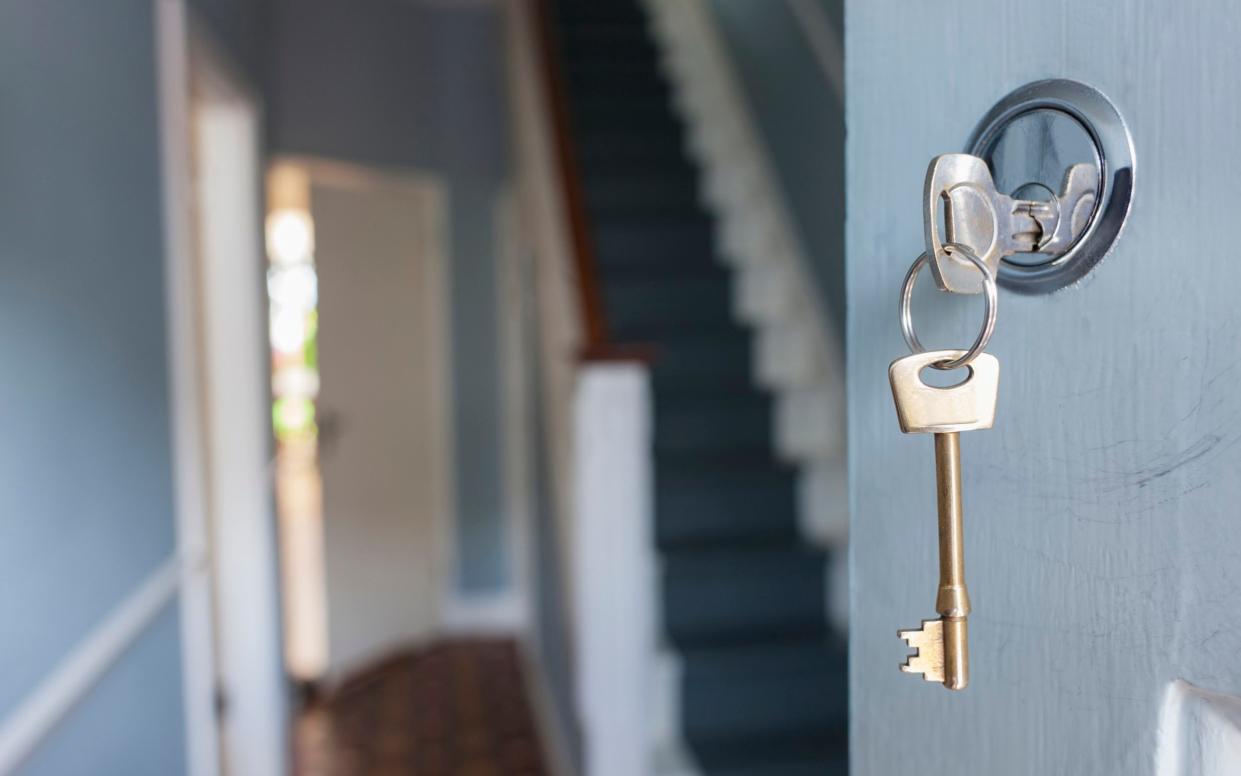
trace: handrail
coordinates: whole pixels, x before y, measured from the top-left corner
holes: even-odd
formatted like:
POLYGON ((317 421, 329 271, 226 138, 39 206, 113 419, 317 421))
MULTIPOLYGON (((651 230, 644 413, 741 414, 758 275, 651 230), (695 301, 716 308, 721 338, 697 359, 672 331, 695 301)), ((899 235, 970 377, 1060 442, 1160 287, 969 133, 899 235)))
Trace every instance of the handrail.
POLYGON ((537 0, 538 16, 544 74, 553 130, 555 148, 578 278, 579 298, 586 337, 586 348, 591 351, 609 341, 609 332, 604 310, 600 275, 586 207, 585 194, 574 143, 563 67, 558 51, 553 14, 553 0, 537 0))
POLYGON ((652 361, 653 349, 644 344, 616 342, 612 337, 605 308, 598 258, 592 235, 581 171, 575 145, 563 65, 557 44, 553 8, 555 0, 535 0, 545 84, 563 200, 566 210, 578 287, 578 294, 585 337, 580 357, 585 361, 652 361))

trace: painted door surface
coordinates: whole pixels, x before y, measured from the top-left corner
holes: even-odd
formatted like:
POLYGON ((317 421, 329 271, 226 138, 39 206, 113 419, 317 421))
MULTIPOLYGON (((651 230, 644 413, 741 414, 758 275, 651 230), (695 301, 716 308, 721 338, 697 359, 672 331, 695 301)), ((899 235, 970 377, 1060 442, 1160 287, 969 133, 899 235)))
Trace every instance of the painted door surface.
MULTIPOLYGON (((1241 84, 1240 13, 1228 2, 993 2, 908 3, 901 0, 851 0, 847 6, 848 180, 847 270, 853 599, 851 687, 853 771, 857 774, 1155 774, 1161 704, 1176 679, 1232 696, 1241 694, 1241 402, 1235 383, 1241 374, 1240 281, 1229 239, 1241 207, 1241 84), (972 127, 997 100, 1021 84, 1054 76, 1084 81, 1110 96, 1130 126, 1136 155, 1135 198, 1127 227, 1111 254, 1080 283, 1053 295, 1019 296, 1001 289, 997 333, 989 349, 1002 363, 996 428, 962 434, 967 577, 971 593, 971 686, 955 694, 897 671, 906 651, 895 632, 933 616, 937 566, 932 441, 899 433, 885 370, 892 359, 906 354, 896 315, 897 292, 907 267, 922 249, 921 190, 927 163, 935 154, 962 150, 972 127)), ((913 309, 927 346, 960 347, 971 342, 982 314, 981 300, 933 293, 924 275, 913 309)))
POLYGON ((330 673, 336 677, 428 635, 436 620, 439 569, 436 544, 444 494, 444 364, 440 269, 433 228, 435 201, 427 188, 371 175, 325 176, 312 174, 311 202, 316 229, 316 258, 319 280, 319 356, 322 379, 320 406, 325 420, 321 443, 324 513, 324 536, 330 673))

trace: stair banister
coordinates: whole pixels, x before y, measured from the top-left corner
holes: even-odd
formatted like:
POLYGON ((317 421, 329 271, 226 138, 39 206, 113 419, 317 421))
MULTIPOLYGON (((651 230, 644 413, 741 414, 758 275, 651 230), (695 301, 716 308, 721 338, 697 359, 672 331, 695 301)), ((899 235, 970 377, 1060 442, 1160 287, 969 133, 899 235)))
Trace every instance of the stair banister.
POLYGON ((555 31, 554 0, 535 0, 542 69, 561 195, 571 241, 584 341, 579 355, 583 361, 628 361, 651 362, 654 350, 646 344, 619 342, 613 338, 604 301, 599 267, 574 139, 572 119, 568 105, 567 89, 555 31))

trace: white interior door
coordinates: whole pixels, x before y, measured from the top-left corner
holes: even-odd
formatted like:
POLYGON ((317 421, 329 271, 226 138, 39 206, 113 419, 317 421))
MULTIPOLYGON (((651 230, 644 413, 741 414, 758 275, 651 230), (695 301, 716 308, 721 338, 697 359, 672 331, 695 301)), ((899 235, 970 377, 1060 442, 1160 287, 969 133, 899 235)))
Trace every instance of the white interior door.
MULTIPOLYGON (((1241 204, 1241 149, 1236 140, 1241 114, 1240 14, 1231 2, 1071 2, 849 0, 847 8, 848 184, 847 259, 852 572, 852 762, 855 774, 1126 774, 1238 773, 1236 759, 1221 771, 1195 770, 1193 751, 1205 728, 1176 700, 1189 682, 1226 705, 1241 692, 1241 425, 1235 379, 1241 361, 1235 259, 1228 242, 1241 204), (886 372, 889 361, 906 353, 895 312, 901 277, 922 248, 920 197, 927 162, 936 154, 962 150, 971 130, 992 104, 1018 86, 1049 77, 1085 82, 1109 96, 1130 126, 1137 162, 1134 205, 1114 251, 1076 286, 1048 295, 1020 296, 1001 290, 993 353, 1002 363, 995 429, 963 434, 966 575, 972 598, 970 687, 956 694, 897 671, 906 651, 894 633, 935 615, 936 537, 932 443, 898 431, 886 372)), ((973 338, 982 303, 928 293, 915 299, 915 314, 929 346, 962 346, 973 338)), ((1237 740, 1235 712, 1218 740, 1237 740)))
POLYGON ((447 424, 444 301, 439 243, 439 199, 432 185, 400 179, 318 167, 312 171, 311 206, 315 222, 319 296, 320 414, 330 675, 336 676, 394 649, 426 637, 435 623, 442 572, 439 547, 446 504, 447 424))

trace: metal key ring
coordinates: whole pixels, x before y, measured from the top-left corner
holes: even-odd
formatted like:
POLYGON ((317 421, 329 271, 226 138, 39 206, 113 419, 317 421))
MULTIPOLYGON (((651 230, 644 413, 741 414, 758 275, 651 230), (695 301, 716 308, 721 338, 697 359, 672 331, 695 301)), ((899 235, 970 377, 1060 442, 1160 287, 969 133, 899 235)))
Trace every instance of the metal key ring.
MULTIPOLYGON (((959 254, 973 264, 983 275, 985 306, 984 324, 978 336, 970 348, 960 358, 930 364, 936 369, 951 370, 966 366, 984 350, 992 335, 996 321, 997 293, 995 277, 978 255, 965 245, 947 242, 944 246, 946 252, 959 254)), ((918 274, 922 267, 929 262, 929 255, 924 252, 915 260, 905 277, 900 296, 900 321, 902 334, 911 351, 916 354, 926 352, 914 329, 911 311, 911 297, 918 274)))

